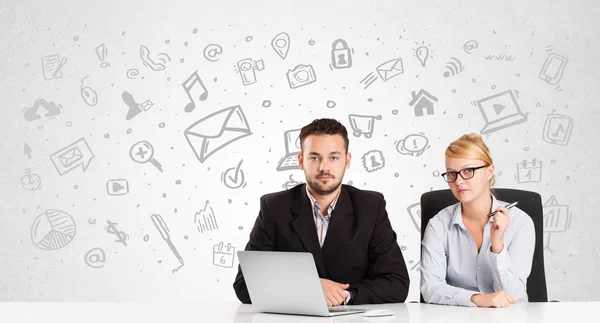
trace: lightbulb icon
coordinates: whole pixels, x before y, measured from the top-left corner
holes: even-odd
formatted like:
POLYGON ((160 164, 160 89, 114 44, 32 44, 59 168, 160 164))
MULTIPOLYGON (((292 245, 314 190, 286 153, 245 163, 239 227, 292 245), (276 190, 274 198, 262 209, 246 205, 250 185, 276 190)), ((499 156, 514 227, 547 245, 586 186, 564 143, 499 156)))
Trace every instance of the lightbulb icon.
POLYGON ((417 48, 416 52, 416 56, 419 60, 420 61, 422 66, 424 67, 429 56, 429 49, 425 46, 421 46, 417 48))
POLYGON ((421 44, 417 43, 415 44, 419 45, 415 50, 414 48, 415 55, 420 62, 423 68, 424 67, 425 67, 427 61, 430 57, 434 56, 430 55, 431 51, 429 47, 422 42, 421 44))

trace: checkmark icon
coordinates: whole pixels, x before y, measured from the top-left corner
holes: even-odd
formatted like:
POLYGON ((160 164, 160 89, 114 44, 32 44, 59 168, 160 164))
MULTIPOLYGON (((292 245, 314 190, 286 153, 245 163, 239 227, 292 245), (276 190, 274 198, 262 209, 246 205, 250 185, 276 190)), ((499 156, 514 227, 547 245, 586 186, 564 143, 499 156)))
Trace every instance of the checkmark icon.
POLYGON ((234 188, 233 189, 241 187, 244 183, 244 174, 242 170, 241 169, 241 165, 243 161, 244 160, 241 160, 236 167, 227 169, 223 175, 222 178, 226 177, 227 181, 225 181, 225 185, 230 188, 234 188), (233 176, 228 174, 232 172, 234 172, 233 176))

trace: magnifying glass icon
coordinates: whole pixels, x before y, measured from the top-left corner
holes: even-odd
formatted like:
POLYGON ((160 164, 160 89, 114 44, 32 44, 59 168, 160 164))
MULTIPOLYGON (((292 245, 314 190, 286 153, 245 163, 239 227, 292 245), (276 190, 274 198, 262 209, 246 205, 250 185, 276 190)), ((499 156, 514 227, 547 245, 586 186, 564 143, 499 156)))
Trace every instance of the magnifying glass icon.
POLYGON ((163 172, 161 164, 157 160, 153 158, 154 152, 154 148, 149 142, 145 141, 141 141, 136 143, 131 147, 129 152, 130 158, 134 161, 138 163, 145 163, 149 162, 155 166, 159 171, 163 172))

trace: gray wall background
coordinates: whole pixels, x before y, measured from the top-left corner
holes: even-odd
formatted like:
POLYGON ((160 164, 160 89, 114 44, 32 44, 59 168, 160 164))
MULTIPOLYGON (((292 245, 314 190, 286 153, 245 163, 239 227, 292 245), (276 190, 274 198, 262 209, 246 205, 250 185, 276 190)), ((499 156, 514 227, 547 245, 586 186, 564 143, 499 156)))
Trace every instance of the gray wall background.
POLYGON ((318 117, 336 117, 351 131, 350 150, 354 157, 343 181, 357 187, 382 191, 411 275, 410 300, 419 300, 419 259, 418 202, 422 192, 448 187, 439 175, 444 169, 444 147, 465 132, 483 132, 497 166, 497 186, 539 191, 545 205, 545 262, 550 299, 565 301, 599 301, 597 230, 598 186, 598 27, 599 5, 594 1, 233 1, 104 1, 0 1, 0 136, 1 140, 0 241, 0 301, 81 301, 138 302, 237 301, 231 287, 238 263, 233 252, 243 249, 259 209, 259 196, 304 181, 301 170, 277 170, 280 159, 286 154, 285 131, 297 129, 318 117), (332 65, 332 44, 339 38, 347 42, 352 58, 340 67, 332 65), (181 265, 151 218, 159 213, 185 266, 181 265), (210 136, 206 155, 201 156, 202 137, 186 140, 186 129, 201 119, 195 132, 210 136), (430 115, 420 101, 411 107, 412 93, 423 89, 433 96, 430 115), (148 141, 162 170, 150 163, 140 164, 138 150, 149 150, 139 141, 148 141), (289 35, 287 55, 282 45, 280 56, 270 43, 280 32, 289 35), (186 79, 196 107, 187 113, 186 79), (253 69, 239 71, 238 61, 251 58, 253 69), (202 86, 192 78, 196 71, 207 92, 201 101, 202 86), (228 128, 221 134, 228 111, 234 111, 228 128), (310 64, 315 78, 303 79, 310 64), (130 104, 138 114, 126 120, 130 104), (402 69, 394 71, 394 61, 400 59, 402 69))

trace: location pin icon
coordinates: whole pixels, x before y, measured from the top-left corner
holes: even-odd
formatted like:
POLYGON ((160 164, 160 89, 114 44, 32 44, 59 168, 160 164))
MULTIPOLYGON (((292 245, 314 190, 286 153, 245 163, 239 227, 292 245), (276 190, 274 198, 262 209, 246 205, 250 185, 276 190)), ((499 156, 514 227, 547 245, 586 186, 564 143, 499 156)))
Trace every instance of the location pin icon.
POLYGON ((416 49, 416 56, 419 60, 420 61, 422 66, 424 67, 429 56, 429 49, 425 46, 421 46, 416 49))
POLYGON ((284 32, 280 33, 274 37, 271 43, 273 50, 283 59, 285 59, 288 53, 290 45, 290 38, 288 34, 284 32))

